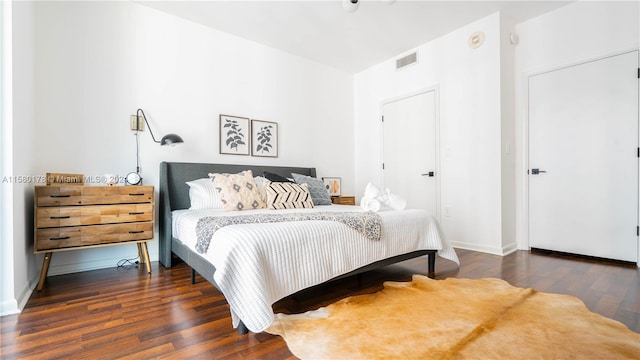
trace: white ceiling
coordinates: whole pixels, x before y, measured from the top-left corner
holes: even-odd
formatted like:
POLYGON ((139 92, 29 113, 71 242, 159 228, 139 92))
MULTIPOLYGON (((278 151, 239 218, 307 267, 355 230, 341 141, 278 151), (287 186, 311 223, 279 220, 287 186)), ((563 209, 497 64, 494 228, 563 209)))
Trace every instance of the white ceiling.
POLYGON ((565 5, 570 1, 414 1, 404 0, 390 1, 360 0, 359 10, 351 14, 343 10, 341 1, 332 0, 316 1, 293 0, 287 1, 236 1, 137 1, 141 4, 225 32, 325 64, 351 73, 355 73, 401 54, 469 23, 499 11, 513 17, 518 23, 565 5))

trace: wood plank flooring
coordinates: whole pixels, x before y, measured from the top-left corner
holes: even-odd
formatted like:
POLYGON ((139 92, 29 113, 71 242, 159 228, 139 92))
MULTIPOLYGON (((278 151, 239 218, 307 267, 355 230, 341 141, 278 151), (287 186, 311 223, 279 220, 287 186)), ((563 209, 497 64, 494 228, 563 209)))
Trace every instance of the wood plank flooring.
MULTIPOLYGON (((238 335, 231 325, 228 306, 222 295, 201 277, 195 285, 190 284, 190 269, 182 263, 167 270, 154 262, 151 277, 142 269, 119 270, 114 268, 49 277, 43 291, 33 293, 22 314, 0 317, 0 359, 295 359, 279 337, 263 333, 259 334, 238 335)), ((635 265, 619 264, 555 254, 543 254, 520 251, 504 257, 464 250, 457 250, 463 265, 459 268, 448 260, 436 259, 436 278, 458 277, 471 278, 494 277, 503 279, 518 287, 532 287, 540 291, 569 294, 579 297, 593 311, 622 322, 633 331, 640 332, 640 273, 635 265)), ((300 312, 326 305, 349 295, 374 292, 381 289, 383 281, 409 281, 412 274, 426 274, 427 258, 418 258, 367 273, 309 289, 279 301, 274 307, 276 312, 300 312)))

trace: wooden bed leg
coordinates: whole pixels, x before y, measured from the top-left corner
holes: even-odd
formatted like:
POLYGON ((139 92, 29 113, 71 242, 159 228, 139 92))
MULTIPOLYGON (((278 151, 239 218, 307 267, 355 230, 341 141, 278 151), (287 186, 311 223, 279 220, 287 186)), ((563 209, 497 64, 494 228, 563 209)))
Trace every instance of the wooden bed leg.
POLYGON ((192 267, 191 272, 191 284, 195 284, 196 282, 196 272, 192 267))
POLYGON ((428 277, 433 278, 434 278, 435 274, 435 267, 436 253, 434 252, 429 252, 428 255, 428 277))
POLYGON ((247 327, 246 327, 242 321, 240 321, 238 325, 237 330, 239 335, 244 335, 248 333, 249 333, 249 331, 247 327))

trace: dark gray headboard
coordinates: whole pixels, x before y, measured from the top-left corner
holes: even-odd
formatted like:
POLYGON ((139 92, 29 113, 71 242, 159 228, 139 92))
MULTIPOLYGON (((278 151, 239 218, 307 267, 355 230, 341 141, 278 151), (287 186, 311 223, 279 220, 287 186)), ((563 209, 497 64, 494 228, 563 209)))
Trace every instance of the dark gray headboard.
POLYGON ((203 163, 160 162, 159 195, 159 255, 161 263, 166 267, 170 267, 171 261, 172 223, 171 216, 171 211, 179 209, 188 209, 190 206, 188 181, 203 178, 207 178, 209 173, 237 173, 246 170, 252 170, 254 176, 262 175, 265 170, 286 177, 291 177, 291 172, 316 177, 315 168, 288 167, 260 166, 254 165, 215 164, 203 163))

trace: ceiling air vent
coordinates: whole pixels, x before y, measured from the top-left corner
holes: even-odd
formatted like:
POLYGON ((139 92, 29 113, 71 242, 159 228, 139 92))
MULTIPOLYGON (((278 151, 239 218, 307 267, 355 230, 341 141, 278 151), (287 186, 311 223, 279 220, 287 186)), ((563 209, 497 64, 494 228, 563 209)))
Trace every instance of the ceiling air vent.
POLYGON ((399 70, 403 68, 413 64, 417 62, 417 52, 415 52, 410 54, 396 60, 396 70, 399 70))

